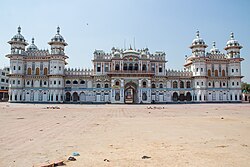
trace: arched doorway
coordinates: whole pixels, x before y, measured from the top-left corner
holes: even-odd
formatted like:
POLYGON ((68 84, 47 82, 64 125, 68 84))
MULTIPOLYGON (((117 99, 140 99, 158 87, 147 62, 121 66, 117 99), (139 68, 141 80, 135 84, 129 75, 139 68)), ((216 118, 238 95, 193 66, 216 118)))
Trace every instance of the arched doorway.
POLYGON ((71 96, 70 92, 67 92, 65 95, 65 101, 69 102, 71 100, 71 96))
POLYGON ((85 102, 86 100, 86 96, 84 92, 81 92, 79 96, 80 96, 80 100, 81 102, 85 102))
POLYGON ((137 103, 137 86, 134 82, 130 82, 125 85, 124 98, 124 102, 127 103, 137 103))
POLYGON ((191 93, 189 92, 187 92, 186 95, 186 99, 187 101, 191 101, 192 99, 191 93))
POLYGON ((181 93, 179 97, 180 101, 184 101, 185 100, 185 96, 184 93, 181 93))
POLYGON ((178 94, 179 93, 175 92, 173 94, 173 101, 178 101, 178 94))
POLYGON ((77 102, 79 100, 79 96, 78 96, 77 92, 74 92, 72 96, 73 96, 73 102, 77 102))

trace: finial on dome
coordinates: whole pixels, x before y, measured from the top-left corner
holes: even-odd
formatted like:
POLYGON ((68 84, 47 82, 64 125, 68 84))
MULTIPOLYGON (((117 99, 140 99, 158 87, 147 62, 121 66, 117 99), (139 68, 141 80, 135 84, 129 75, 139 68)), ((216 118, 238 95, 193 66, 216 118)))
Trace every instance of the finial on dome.
POLYGON ((196 33, 196 37, 199 38, 199 30, 197 30, 196 33))
POLYGON ((57 30, 57 34, 61 33, 60 32, 60 27, 58 25, 57 30))
POLYGON ((234 33, 232 31, 230 37, 231 35, 231 39, 234 39, 234 33))
POLYGON ((34 36, 32 39, 32 44, 34 44, 34 36))
POLYGON ((21 27, 19 25, 18 30, 19 35, 21 32, 21 27))
POLYGON ((213 42, 213 46, 215 49, 216 45, 216 42, 214 40, 213 42))

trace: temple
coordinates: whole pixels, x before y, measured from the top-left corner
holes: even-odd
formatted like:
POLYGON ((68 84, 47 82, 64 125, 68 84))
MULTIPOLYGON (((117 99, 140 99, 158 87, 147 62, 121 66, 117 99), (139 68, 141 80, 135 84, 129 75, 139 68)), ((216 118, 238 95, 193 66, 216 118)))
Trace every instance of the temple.
POLYGON ((49 42, 50 50, 40 50, 35 44, 35 40, 29 45, 25 39, 21 34, 21 28, 19 27, 16 35, 8 42, 11 46, 11 51, 6 57, 10 58, 9 87, 9 102, 23 102, 66 103, 149 103, 206 102, 241 102, 242 97, 241 92, 241 63, 244 59, 240 55, 241 46, 232 33, 224 49, 225 53, 220 52, 214 41, 209 52, 205 50, 208 47, 197 30, 195 39, 192 42, 190 48, 192 51, 190 56, 186 56, 184 67, 182 71, 171 70, 167 69, 166 53, 162 51, 158 51, 151 53, 148 48, 138 49, 132 48, 124 49, 120 49, 113 47, 109 53, 106 53, 102 50, 95 50, 93 54, 93 69, 72 69, 66 68, 68 56, 65 53, 65 48, 68 44, 60 33, 60 27, 57 28, 57 32, 49 42))

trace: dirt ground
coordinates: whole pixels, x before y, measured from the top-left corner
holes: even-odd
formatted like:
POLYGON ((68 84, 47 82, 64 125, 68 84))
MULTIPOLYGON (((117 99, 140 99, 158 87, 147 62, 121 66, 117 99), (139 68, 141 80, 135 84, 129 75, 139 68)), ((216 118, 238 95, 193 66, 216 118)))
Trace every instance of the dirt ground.
POLYGON ((133 167, 136 166, 178 166, 183 167, 187 166, 198 167, 202 166, 211 167, 219 166, 232 167, 250 167, 250 104, 193 104, 165 105, 89 105, 67 104, 54 105, 42 104, 26 104, 0 103, 0 167, 25 167, 38 166, 58 160, 66 160, 74 152, 79 152, 80 156, 75 157, 76 161, 66 162, 66 166, 72 167, 101 166, 133 167), (61 109, 47 109, 47 106, 59 106, 61 109), (141 158, 146 155, 148 158, 141 158))

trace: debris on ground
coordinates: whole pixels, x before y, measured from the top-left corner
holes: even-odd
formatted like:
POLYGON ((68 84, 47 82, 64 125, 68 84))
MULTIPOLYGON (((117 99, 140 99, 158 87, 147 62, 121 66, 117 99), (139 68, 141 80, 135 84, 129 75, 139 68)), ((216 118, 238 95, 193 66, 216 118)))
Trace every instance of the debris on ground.
POLYGON ((142 159, 148 159, 152 157, 146 156, 142 156, 142 159))
POLYGON ((75 157, 71 157, 71 156, 67 159, 70 161, 76 161, 76 158, 75 157))
POLYGON ((54 166, 64 166, 65 164, 64 165, 64 160, 58 160, 60 161, 55 161, 54 164, 54 166))
POLYGON ((159 110, 164 109, 166 108, 163 107, 159 107, 153 106, 155 107, 148 106, 147 109, 161 109, 159 110))
POLYGON ((48 106, 45 108, 50 109, 60 109, 60 107, 58 106, 48 106))
POLYGON ((104 161, 109 162, 111 161, 107 159, 103 159, 105 160, 104 161))
POLYGON ((77 152, 73 152, 72 155, 73 156, 79 156, 81 155, 77 152))
POLYGON ((221 119, 224 119, 222 116, 221 119))
POLYGON ((20 119, 24 119, 26 118, 20 117, 15 119, 22 120, 20 119))

